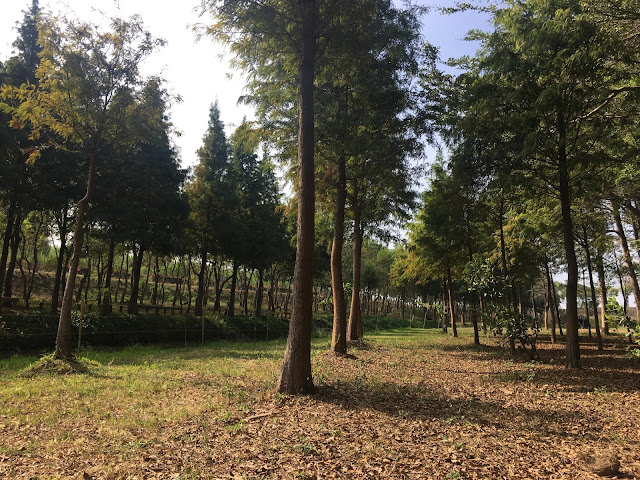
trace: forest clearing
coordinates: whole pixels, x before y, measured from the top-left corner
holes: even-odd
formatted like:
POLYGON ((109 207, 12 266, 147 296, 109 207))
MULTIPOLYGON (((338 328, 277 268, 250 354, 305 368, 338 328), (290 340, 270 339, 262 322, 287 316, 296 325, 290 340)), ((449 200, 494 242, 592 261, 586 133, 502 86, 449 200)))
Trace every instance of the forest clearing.
POLYGON ((615 478, 640 477, 639 430, 637 420, 640 415, 640 364, 627 356, 623 337, 608 336, 604 353, 583 339, 583 370, 564 369, 564 345, 540 341, 541 362, 515 361, 489 337, 482 339, 484 346, 474 346, 471 328, 460 328, 458 339, 441 333, 438 329, 398 329, 374 334, 352 349, 353 357, 336 356, 328 351, 329 337, 315 338, 312 343, 312 360, 318 392, 311 396, 283 396, 274 391, 282 356, 283 342, 233 343, 217 342, 198 348, 129 347, 118 351, 96 350, 86 352, 90 373, 66 375, 40 373, 27 378, 18 374, 36 358, 23 356, 0 360, 0 475, 4 478, 72 479, 357 478, 557 478, 594 479, 607 474, 615 478))

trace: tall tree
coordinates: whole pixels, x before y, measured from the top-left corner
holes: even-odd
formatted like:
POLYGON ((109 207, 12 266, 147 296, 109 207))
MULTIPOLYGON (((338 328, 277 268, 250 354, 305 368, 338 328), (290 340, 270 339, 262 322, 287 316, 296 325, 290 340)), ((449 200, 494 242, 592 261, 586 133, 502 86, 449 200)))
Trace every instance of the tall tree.
MULTIPOLYGON (((102 32, 92 25, 76 21, 55 19, 41 14, 39 18, 39 41, 42 46, 41 61, 36 74, 38 85, 27 83, 18 88, 4 87, 1 95, 11 106, 5 105, 11 112, 17 126, 30 125, 32 139, 43 139, 47 144, 56 136, 64 140, 57 147, 71 150, 79 148, 89 160, 89 170, 85 196, 78 202, 72 254, 59 322, 55 353, 56 358, 68 359, 72 358, 71 333, 71 314, 74 286, 81 254, 84 220, 93 192, 100 153, 109 137, 117 137, 127 115, 140 83, 139 64, 160 42, 154 39, 144 29, 139 18, 133 17, 129 20, 112 19, 110 31, 102 32)), ((30 160, 35 162, 41 150, 35 147, 30 154, 30 160)))

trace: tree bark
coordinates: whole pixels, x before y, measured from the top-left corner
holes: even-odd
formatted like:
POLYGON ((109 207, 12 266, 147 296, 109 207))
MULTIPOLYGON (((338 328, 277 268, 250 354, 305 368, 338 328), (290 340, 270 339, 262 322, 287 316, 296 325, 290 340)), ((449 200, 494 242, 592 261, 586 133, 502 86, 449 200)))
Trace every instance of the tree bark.
POLYGON ((70 262, 67 281, 65 287, 56 340, 56 345, 54 354, 54 358, 69 360, 73 357, 71 339, 71 317, 73 298, 73 294, 82 247, 84 220, 94 188, 96 173, 97 160, 98 152, 95 146, 90 156, 90 165, 86 191, 85 195, 78 203, 76 223, 74 233, 74 239, 72 249, 72 256, 70 262))
POLYGON ((231 317, 235 316, 235 305, 237 281, 238 266, 238 261, 234 259, 233 261, 231 282, 230 289, 230 293, 228 307, 228 316, 231 317))
MULTIPOLYGON (((10 246, 13 235, 12 235, 17 205, 15 200, 13 198, 9 204, 9 208, 7 214, 7 221, 3 238, 2 250, 0 256, 0 292, 4 291, 4 282, 9 251, 10 246)), ((0 311, 2 307, 2 302, 0 302, 0 311)))
POLYGON ((103 314, 108 314, 112 312, 112 305, 111 284, 113 272, 113 267, 115 248, 115 239, 113 236, 110 240, 108 253, 107 257, 107 261, 105 277, 104 282, 104 296, 102 306, 102 310, 103 314))
POLYGON ((255 318, 261 318, 262 314, 263 292, 264 287, 263 278, 263 270, 262 268, 258 270, 258 283, 256 291, 256 299, 255 318))
MULTIPOLYGON (((547 289, 547 305, 545 306, 546 312, 544 313, 550 315, 551 319, 551 343, 554 344, 556 343, 556 329, 555 306, 555 302, 553 293, 552 288, 552 279, 548 263, 545 264, 547 289)), ((546 323, 546 317, 545 320, 545 325, 548 330, 548 326, 546 323)))
POLYGON ((206 249, 203 248, 201 255, 201 261, 200 270, 198 274, 198 288, 195 307, 194 314, 197 316, 203 316, 203 309, 205 290, 206 265, 207 263, 207 254, 206 249))
POLYGON ((354 203, 353 207, 354 213, 353 261, 353 276, 352 293, 350 314, 348 323, 347 336, 348 340, 354 341, 361 338, 361 332, 362 314, 360 297, 361 277, 362 232, 360 223, 361 217, 361 208, 357 200, 358 191, 356 187, 354 194, 354 203))
POLYGON ((131 280, 131 292, 128 305, 128 314, 137 314, 138 310, 138 296, 141 271, 145 250, 142 244, 138 247, 134 244, 132 248, 133 250, 133 260, 131 280))
POLYGON ((603 347, 599 321, 596 295, 593 277, 593 270, 588 238, 586 225, 583 225, 583 237, 585 248, 587 267, 590 282, 591 296, 593 306, 596 335, 598 350, 602 352, 603 347))
POLYGON ((457 330, 455 314, 455 310, 454 306, 452 288, 452 281, 451 270, 449 265, 447 265, 447 278, 448 298, 451 324, 453 337, 458 337, 457 330))
POLYGON ((566 147, 566 135, 563 112, 559 109, 557 113, 559 142, 558 147, 558 165, 560 200, 562 215, 562 227, 563 231, 565 255, 567 262, 566 321, 566 368, 581 368, 578 327, 577 310, 577 296, 578 266, 575 252, 573 222, 571 211, 571 190, 567 160, 566 147))
POLYGON ((56 270, 54 278, 53 290, 51 300, 50 311, 53 313, 57 313, 58 306, 59 302, 60 290, 63 272, 63 267, 66 249, 66 240, 68 224, 67 207, 65 206, 62 213, 61 223, 59 224, 60 242, 60 247, 56 266, 56 270))
POLYGON ((333 298, 333 327, 331 347, 332 351, 337 354, 346 354, 347 350, 347 335, 346 302, 343 282, 342 261, 342 255, 344 240, 344 224, 346 193, 346 159, 342 154, 338 159, 338 176, 336 200, 334 220, 334 234, 331 255, 331 274, 333 298))
POLYGON ((609 334, 609 327, 606 313, 607 301, 607 297, 606 278, 603 258, 601 253, 597 251, 596 260, 596 268, 598 275, 599 284, 599 288, 601 303, 601 325, 604 336, 609 334))
POLYGON ((619 207, 611 200, 611 205, 616 226, 616 230, 620 243, 625 264, 631 281, 636 307, 636 322, 640 323, 640 288, 630 251, 627 239, 622 222, 619 207))
POLYGON ((16 216, 11 239, 11 252, 4 280, 4 296, 8 298, 12 296, 12 286, 13 274, 15 269, 19 247, 22 219, 22 218, 19 212, 16 216))
POLYGON ((314 145, 314 112, 313 87, 315 75, 316 37, 316 0, 297 0, 302 16, 302 54, 299 65, 298 92, 298 117, 299 121, 298 136, 298 205, 296 259, 294 273, 293 304, 288 337, 283 364, 276 390, 281 393, 296 394, 313 392, 315 389, 312 378, 310 357, 311 349, 313 286, 313 264, 315 225, 314 145))

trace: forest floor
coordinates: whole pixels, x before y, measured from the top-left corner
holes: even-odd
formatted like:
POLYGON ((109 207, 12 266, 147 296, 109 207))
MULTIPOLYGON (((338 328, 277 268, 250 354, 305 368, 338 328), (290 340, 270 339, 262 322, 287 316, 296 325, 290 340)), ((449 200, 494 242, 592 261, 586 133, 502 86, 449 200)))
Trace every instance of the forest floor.
POLYGON ((594 479, 606 474, 613 478, 640 478, 640 364, 626 357, 621 338, 610 338, 605 352, 597 352, 593 344, 582 345, 583 370, 565 370, 563 345, 540 342, 541 362, 514 361, 490 338, 483 338, 484 347, 473 347, 470 329, 461 329, 461 338, 455 339, 436 330, 402 329, 368 336, 365 343, 351 350, 353 357, 336 357, 328 352, 328 339, 313 339, 313 368, 317 394, 290 398, 273 392, 284 349, 284 341, 257 343, 213 343, 201 348, 132 347, 116 351, 88 351, 84 356, 92 361, 89 373, 66 375, 38 374, 28 379, 17 374, 37 358, 17 357, 0 360, 0 478, 49 479, 143 479, 382 478, 405 479, 448 478, 517 478, 594 479))

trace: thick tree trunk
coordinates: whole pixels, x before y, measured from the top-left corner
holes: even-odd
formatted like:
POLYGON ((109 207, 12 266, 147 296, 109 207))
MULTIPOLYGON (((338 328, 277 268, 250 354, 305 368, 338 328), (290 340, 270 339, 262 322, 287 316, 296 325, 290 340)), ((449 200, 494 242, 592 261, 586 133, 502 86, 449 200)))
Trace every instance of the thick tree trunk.
POLYGON ((361 213, 360 206, 356 200, 357 196, 357 188, 354 194, 354 226, 353 249, 353 276, 352 293, 350 314, 348 323, 347 338, 352 341, 358 340, 361 336, 362 313, 360 297, 361 275, 362 234, 360 223, 361 213))
POLYGON ((115 248, 115 239, 113 236, 110 240, 108 253, 107 258, 106 271, 104 281, 104 296, 102 306, 102 311, 104 314, 108 314, 112 312, 112 305, 111 284, 113 272, 113 267, 115 248))
POLYGON ((207 266, 207 254, 206 249, 203 249, 201 253, 201 261, 200 270, 198 274, 198 288, 196 300, 195 308, 194 312, 196 316, 203 316, 203 308, 205 292, 206 264, 207 266))
POLYGON ((567 261, 566 315, 566 368, 581 368, 578 327, 577 310, 577 298, 578 266, 575 252, 573 222, 571 211, 571 190, 566 153, 566 137, 563 114, 560 110, 557 115, 559 140, 558 151, 558 165, 560 200, 562 215, 562 224, 564 241, 565 257, 567 261))
POLYGON ((616 232, 618 236, 622 250, 624 260, 632 286, 636 308, 636 322, 640 323, 640 288, 630 251, 627 239, 622 222, 619 208, 612 200, 611 205, 616 226, 616 232))
POLYGON ((346 161, 345 157, 341 155, 338 159, 338 176, 336 200, 334 220, 334 234, 331 255, 331 274, 333 298, 333 327, 331 347, 332 351, 337 354, 346 354, 347 350, 347 337, 346 301, 343 283, 342 260, 342 255, 344 240, 344 224, 346 193, 346 161))
POLYGON ((316 51, 316 0, 299 0, 298 4, 302 15, 302 56, 299 65, 298 92, 298 117, 299 121, 298 138, 298 208, 296 258, 294 276, 293 306, 285 355, 281 372, 276 388, 280 393, 297 394, 315 391, 311 373, 310 346, 312 329, 313 267, 315 225, 314 145, 314 106, 313 93, 315 73, 314 67, 316 51))
POLYGON ((54 358, 69 360, 73 357, 71 339, 71 317, 74 287, 81 254, 83 235, 84 220, 94 188, 96 174, 97 154, 97 149, 94 148, 90 160, 90 166, 86 194, 78 203, 77 214, 72 252, 68 274, 63 297, 62 305, 57 334, 54 358))
MULTIPOLYGON (((12 235, 16 211, 16 200, 11 200, 7 214, 7 221, 3 238, 2 250, 0 256, 0 292, 3 291, 4 282, 9 251, 10 246, 13 235, 12 235)), ((2 307, 1 301, 0 303, 0 311, 2 307)))
POLYGON ((60 247, 56 266, 56 270, 54 278, 53 290, 51 298, 50 311, 53 313, 57 313, 58 306, 59 302, 60 290, 63 272, 63 267, 66 249, 66 240, 68 224, 67 208, 65 207, 62 213, 61 223, 59 224, 60 242, 60 247))

